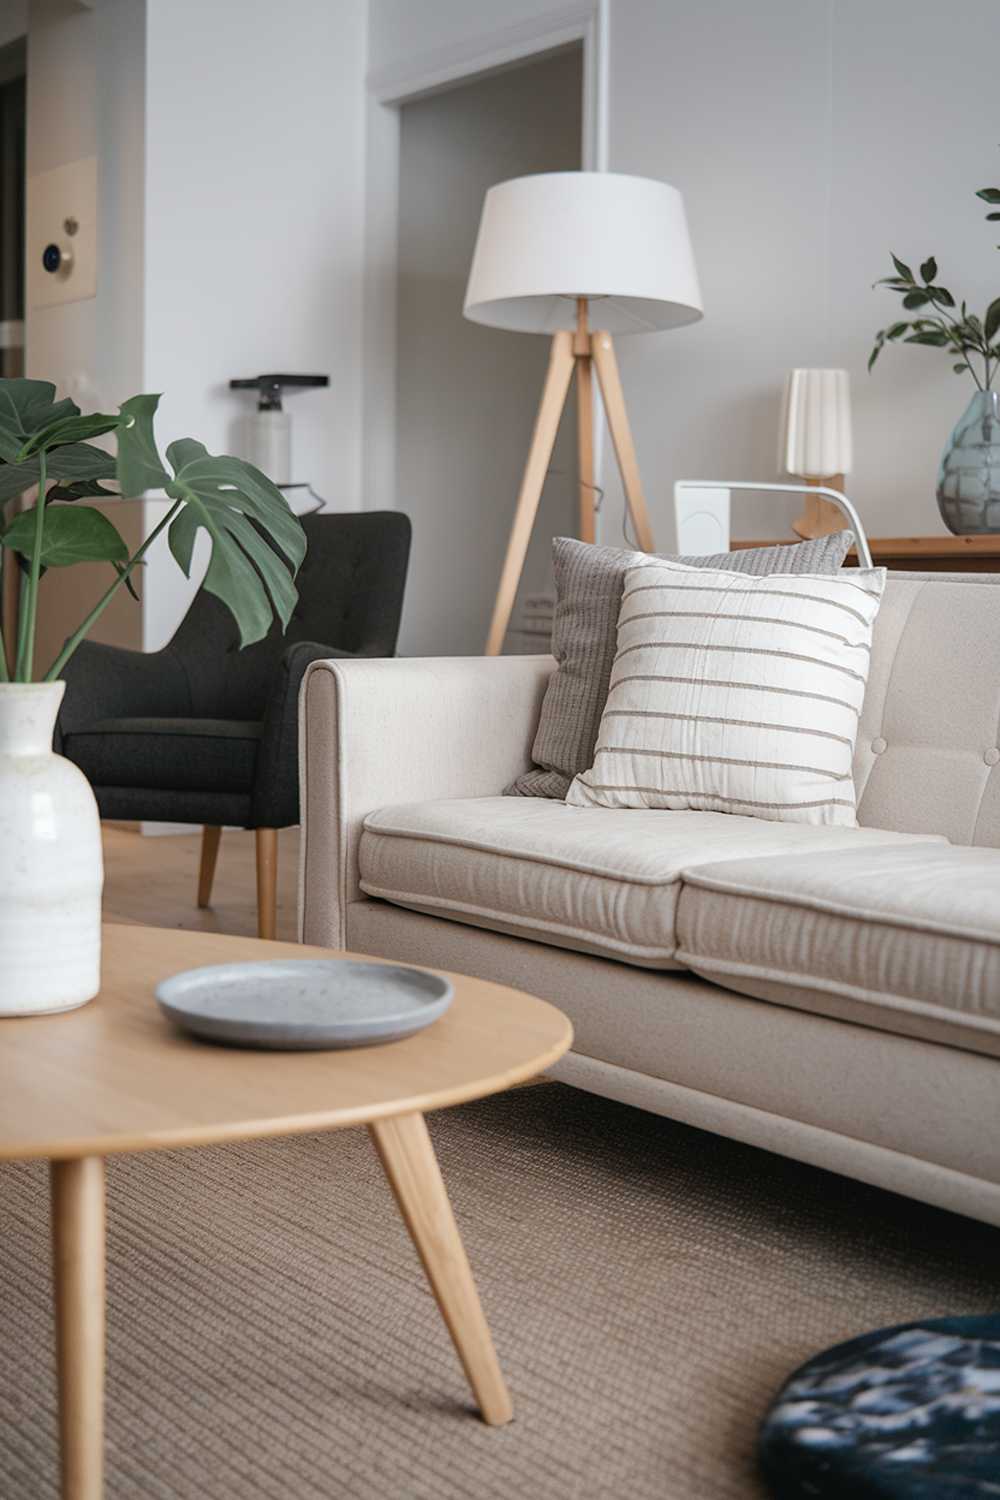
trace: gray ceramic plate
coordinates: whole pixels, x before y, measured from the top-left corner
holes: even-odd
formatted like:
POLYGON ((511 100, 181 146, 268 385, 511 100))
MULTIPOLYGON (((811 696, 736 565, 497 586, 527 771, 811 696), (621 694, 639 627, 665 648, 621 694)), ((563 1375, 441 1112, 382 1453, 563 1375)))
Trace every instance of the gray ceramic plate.
POLYGON ((207 966, 178 973, 157 985, 155 995, 163 1011, 178 1027, 203 1039, 240 1046, 282 1050, 345 1048, 401 1039, 429 1025, 443 1014, 452 1001, 453 987, 444 977, 408 967, 334 959, 246 962, 207 966))

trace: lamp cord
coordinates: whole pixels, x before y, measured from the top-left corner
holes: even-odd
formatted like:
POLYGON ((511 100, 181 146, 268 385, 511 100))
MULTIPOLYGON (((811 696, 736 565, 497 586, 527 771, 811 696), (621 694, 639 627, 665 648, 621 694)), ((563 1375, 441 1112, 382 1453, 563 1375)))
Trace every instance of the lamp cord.
MULTIPOLYGON (((600 515, 605 495, 604 487, 594 484, 587 486, 596 496, 596 501, 593 508, 595 516, 600 515)), ((546 478, 553 476, 566 476, 570 471, 557 468, 549 468, 546 472, 546 478)), ((631 547, 625 528, 624 517, 623 515, 623 532, 627 544, 631 547)))
MULTIPOLYGON (((628 525, 629 515, 629 509, 627 504, 622 507, 622 535, 626 546, 629 550, 638 552, 642 550, 636 540, 629 535, 628 525)), ((594 506, 594 516, 600 515, 606 492, 603 487, 594 484, 589 487, 597 497, 594 506)), ((546 477, 553 476, 565 476, 569 471, 563 469, 551 468, 547 470, 546 477)))

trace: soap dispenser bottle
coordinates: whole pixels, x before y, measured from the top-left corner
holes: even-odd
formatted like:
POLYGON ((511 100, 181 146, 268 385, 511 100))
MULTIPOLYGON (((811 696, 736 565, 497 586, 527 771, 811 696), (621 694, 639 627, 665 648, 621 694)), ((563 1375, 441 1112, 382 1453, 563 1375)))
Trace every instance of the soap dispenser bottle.
POLYGON ((329 375, 313 375, 265 374, 246 379, 231 379, 231 389, 252 389, 258 392, 257 409, 244 423, 243 457, 259 469, 277 485, 292 483, 291 461, 291 417, 283 408, 283 394, 288 389, 329 386, 329 375))

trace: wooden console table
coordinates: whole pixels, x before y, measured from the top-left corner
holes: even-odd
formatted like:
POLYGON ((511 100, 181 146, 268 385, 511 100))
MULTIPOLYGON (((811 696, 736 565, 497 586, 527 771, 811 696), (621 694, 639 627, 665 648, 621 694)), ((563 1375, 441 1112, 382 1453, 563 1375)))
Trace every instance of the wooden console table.
MULTIPOLYGON (((897 570, 913 571, 974 572, 1000 573, 1000 534, 960 536, 943 534, 932 536, 919 536, 888 538, 868 538, 874 564, 897 570)), ((730 546, 735 550, 750 547, 780 544, 776 541, 732 540, 730 546)), ((848 563, 857 563, 856 553, 853 548, 848 555, 848 563)), ((784 544, 794 540, 786 537, 784 544)))

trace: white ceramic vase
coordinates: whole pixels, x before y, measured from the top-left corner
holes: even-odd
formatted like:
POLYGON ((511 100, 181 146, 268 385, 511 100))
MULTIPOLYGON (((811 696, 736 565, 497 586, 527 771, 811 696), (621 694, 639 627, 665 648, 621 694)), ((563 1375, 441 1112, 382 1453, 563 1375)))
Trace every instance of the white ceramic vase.
POLYGON ((103 869, 99 816, 92 788, 77 767, 52 751, 52 737, 64 687, 63 682, 35 684, 0 684, 0 1016, 20 1016, 73 1009, 94 997, 100 985, 100 928, 103 869))

